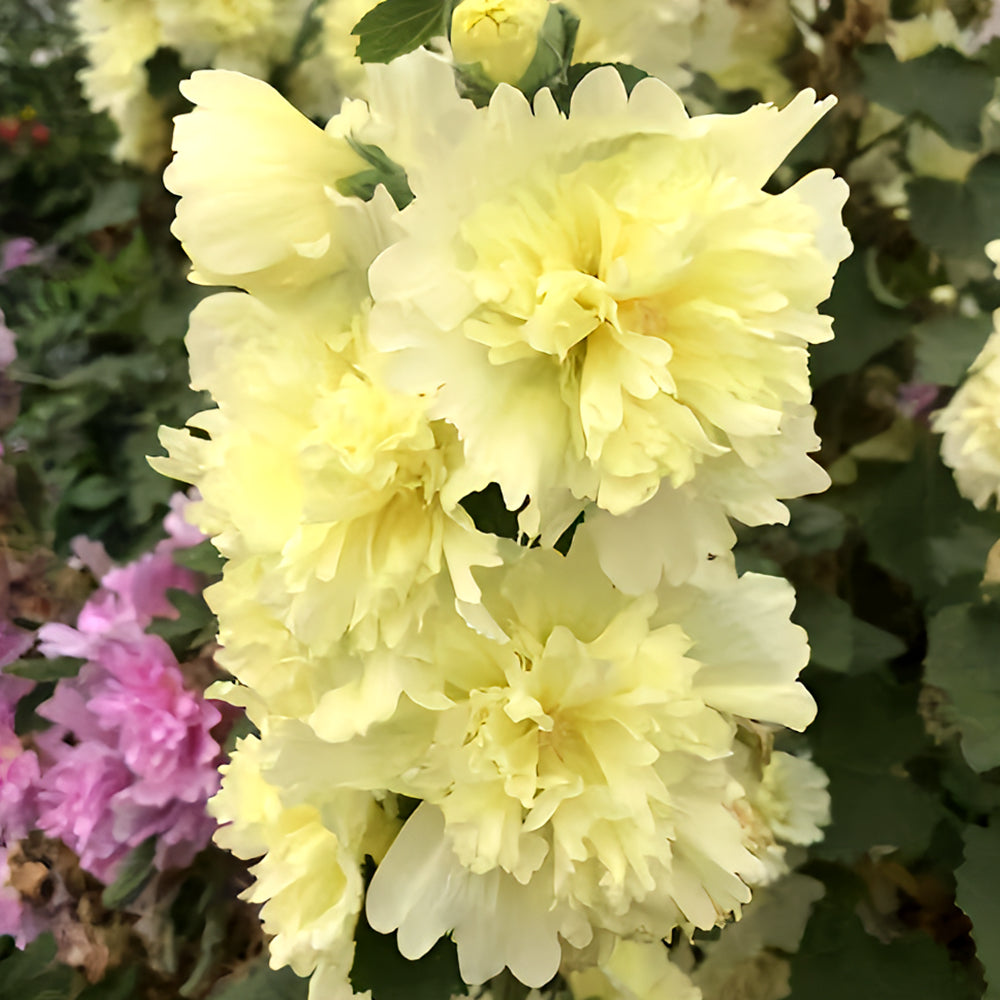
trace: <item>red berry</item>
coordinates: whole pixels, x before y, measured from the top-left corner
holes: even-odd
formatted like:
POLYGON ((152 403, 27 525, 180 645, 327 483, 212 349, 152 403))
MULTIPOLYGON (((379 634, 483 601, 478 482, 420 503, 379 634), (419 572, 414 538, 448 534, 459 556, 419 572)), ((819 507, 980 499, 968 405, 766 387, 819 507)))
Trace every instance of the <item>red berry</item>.
POLYGON ((20 132, 21 127, 21 123, 18 119, 11 117, 0 118, 0 141, 8 143, 13 143, 17 138, 20 132))
POLYGON ((49 142, 50 136, 50 131, 49 127, 39 122, 34 122, 30 128, 30 136, 33 142, 39 146, 44 146, 49 142))

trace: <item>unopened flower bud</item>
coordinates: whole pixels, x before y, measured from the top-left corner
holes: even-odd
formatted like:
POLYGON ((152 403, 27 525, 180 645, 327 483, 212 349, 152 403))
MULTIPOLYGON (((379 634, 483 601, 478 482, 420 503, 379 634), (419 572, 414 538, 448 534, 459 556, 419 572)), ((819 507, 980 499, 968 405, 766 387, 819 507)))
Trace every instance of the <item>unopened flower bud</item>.
POLYGON ((451 43, 455 62, 461 66, 476 67, 492 83, 518 84, 531 66, 544 36, 550 14, 560 21, 558 11, 546 0, 462 0, 453 10, 451 25, 451 43))

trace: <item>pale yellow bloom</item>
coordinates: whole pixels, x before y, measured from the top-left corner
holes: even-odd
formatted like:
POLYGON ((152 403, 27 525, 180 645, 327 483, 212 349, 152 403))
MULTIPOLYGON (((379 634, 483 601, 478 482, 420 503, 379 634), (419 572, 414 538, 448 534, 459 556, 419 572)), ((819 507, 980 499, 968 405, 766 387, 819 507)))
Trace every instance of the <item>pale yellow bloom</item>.
POLYGON ((746 792, 726 766, 740 718, 804 728, 814 713, 813 701, 794 678, 809 657, 803 632, 789 623, 792 589, 776 578, 735 576, 722 565, 712 587, 665 587, 632 600, 615 591, 603 576, 589 546, 580 542, 564 557, 541 548, 510 555, 509 567, 477 572, 494 637, 475 632, 441 606, 407 645, 414 662, 408 675, 393 675, 393 712, 359 731, 359 702, 352 692, 332 688, 303 725, 287 723, 276 736, 276 774, 303 773, 308 759, 318 779, 364 790, 388 790, 424 800, 386 855, 369 890, 369 920, 383 933, 400 928, 400 948, 406 956, 416 958, 453 928, 467 982, 481 982, 507 964, 527 985, 542 986, 561 961, 559 938, 584 948, 595 931, 665 936, 677 925, 712 927, 750 899, 748 885, 764 876, 760 861, 750 852, 740 812, 746 792), (509 916, 483 910, 498 892, 510 904, 509 916))
POLYGON ((318 51, 305 59, 294 71, 289 82, 290 95, 296 105, 308 114, 326 118, 336 111, 345 97, 359 98, 367 96, 368 86, 364 65, 356 55, 359 37, 351 34, 352 29, 375 4, 375 0, 326 0, 319 9, 320 27, 318 51))
POLYGON ((754 899, 744 910, 740 920, 726 928, 717 940, 698 942, 703 958, 690 975, 702 992, 704 1000, 778 1000, 788 996, 790 967, 785 956, 797 951, 814 903, 823 896, 823 884, 804 875, 794 873, 785 875, 771 885, 754 889, 754 899))
POLYGON ((353 933, 363 898, 362 862, 366 853, 385 836, 384 828, 392 823, 370 797, 363 793, 332 789, 315 802, 285 804, 281 791, 263 778, 261 768, 267 752, 265 743, 255 737, 243 738, 223 771, 222 787, 209 804, 209 811, 221 824, 215 836, 216 842, 246 860, 265 855, 249 870, 256 880, 241 896, 249 901, 262 904, 261 917, 266 933, 273 935, 269 948, 272 968, 290 965, 299 976, 309 975, 319 964, 325 992, 311 991, 316 1000, 349 1000, 353 995, 348 978, 354 951, 353 933))
POLYGON ((960 493, 983 510, 1000 496, 1000 310, 994 314, 994 331, 971 366, 962 384, 947 405, 932 415, 932 427, 942 434, 941 459, 952 469, 960 493))
POLYGON ((730 90, 754 89, 766 100, 785 102, 793 96, 794 91, 778 60, 792 49, 800 34, 795 15, 795 5, 785 0, 756 0, 750 4, 735 0, 704 0, 699 6, 698 17, 693 26, 690 61, 694 69, 709 74, 721 87, 730 90))
POLYGON ((1000 239, 990 241, 985 248, 986 254, 994 265, 994 277, 1000 278, 1000 239))
POLYGON ((499 482, 510 509, 522 507, 521 527, 530 534, 546 530, 563 510, 562 490, 620 516, 650 499, 664 482, 676 489, 689 482, 739 517, 746 481, 756 482, 751 503, 781 517, 784 510, 758 473, 782 479, 780 498, 824 485, 823 474, 801 476, 805 450, 816 446, 810 431, 785 434, 786 417, 811 421, 806 347, 830 337, 830 323, 815 308, 828 294, 837 262, 851 247, 838 215, 847 189, 827 171, 814 172, 782 195, 766 195, 759 187, 826 107, 804 93, 782 112, 760 106, 736 117, 688 118, 677 96, 657 80, 643 80, 628 100, 616 72, 595 71, 575 90, 571 116, 564 120, 542 92, 533 111, 518 92, 501 86, 488 107, 430 150, 422 145, 405 164, 416 199, 399 217, 408 234, 375 261, 370 276, 374 299, 372 339, 390 357, 389 378, 402 389, 433 394, 430 413, 454 423, 464 441, 467 463, 483 480, 499 482))
POLYGON ((344 138, 318 128, 262 81, 228 70, 199 71, 180 86, 183 94, 196 105, 193 112, 177 117, 174 136, 175 158, 164 173, 164 185, 181 197, 172 229, 194 264, 193 280, 206 284, 235 285, 257 293, 303 286, 342 270, 350 264, 346 231, 359 222, 360 204, 337 193, 338 182, 368 166, 344 138))
POLYGON ((613 3, 606 0, 565 0, 565 5, 581 19, 574 52, 574 62, 617 62, 634 65, 675 87, 685 86, 691 78, 686 64, 690 55, 692 25, 699 13, 698 0, 669 0, 654 4, 639 0, 621 0, 613 3))
POLYGON ((86 98, 95 111, 107 111, 120 133, 114 155, 119 159, 151 169, 161 164, 168 151, 168 131, 161 102, 147 94, 147 77, 144 64, 162 44, 162 28, 148 0, 73 0, 71 10, 87 55, 88 64, 79 75, 86 98))
POLYGON ((185 66, 225 68, 254 74, 266 78, 273 66, 289 58, 293 40, 308 6, 307 0, 147 0, 155 10, 162 29, 164 44, 178 50, 185 66))
MULTIPOLYGON (((190 514, 230 561, 223 579, 210 596, 220 615, 220 631, 238 659, 251 636, 266 629, 292 662, 314 661, 318 671, 325 656, 350 656, 337 645, 347 632, 353 648, 371 649, 380 641, 395 645, 440 597, 440 577, 454 587, 450 598, 476 604, 479 592, 468 567, 495 564, 494 537, 478 533, 458 502, 465 494, 462 449, 451 426, 427 421, 424 401, 390 392, 378 380, 378 356, 368 357, 359 316, 349 321, 350 287, 342 295, 330 294, 273 310, 247 294, 225 293, 205 299, 193 313, 188 339, 193 386, 211 391, 219 408, 194 416, 188 423, 208 433, 209 440, 166 429, 160 434, 172 457, 153 462, 161 471, 197 484, 202 497, 190 514), (248 601, 261 624, 250 627, 239 606, 248 601)), ((233 672, 246 683, 259 684, 232 665, 233 672)))
POLYGON ((760 785, 752 793, 753 804, 778 839, 788 844, 805 846, 823 839, 823 828, 830 823, 830 796, 828 791, 829 779, 824 771, 807 758, 774 751, 765 767, 760 785))

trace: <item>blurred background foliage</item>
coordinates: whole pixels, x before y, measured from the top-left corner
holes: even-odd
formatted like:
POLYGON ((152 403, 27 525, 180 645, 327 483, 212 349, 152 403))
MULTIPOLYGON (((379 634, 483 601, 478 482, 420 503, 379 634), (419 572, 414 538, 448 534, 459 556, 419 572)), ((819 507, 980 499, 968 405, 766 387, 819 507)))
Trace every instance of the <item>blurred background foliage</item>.
POLYGON ((5 4, 0 15, 0 38, 5 39, 0 64, 0 118, 8 125, 0 142, 0 239, 29 237, 37 245, 28 264, 0 276, 0 306, 17 337, 18 358, 9 374, 21 391, 20 413, 7 433, 7 453, 18 473, 34 526, 50 538, 57 552, 67 553, 69 540, 80 532, 103 540, 114 556, 134 555, 153 540, 175 485, 150 470, 144 456, 158 452, 157 429, 162 423, 180 424, 201 404, 188 387, 183 339, 188 314, 201 293, 185 280, 184 256, 169 232, 173 201, 156 176, 114 162, 109 153, 116 131, 106 116, 91 114, 75 77, 84 63, 63 1, 5 4))

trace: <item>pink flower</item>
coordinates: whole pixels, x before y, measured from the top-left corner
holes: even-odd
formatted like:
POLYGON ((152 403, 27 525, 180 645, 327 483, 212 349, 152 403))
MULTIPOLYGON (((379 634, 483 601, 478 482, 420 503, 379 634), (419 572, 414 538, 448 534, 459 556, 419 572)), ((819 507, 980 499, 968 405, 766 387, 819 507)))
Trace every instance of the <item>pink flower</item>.
POLYGON ((178 492, 174 494, 169 501, 170 511, 164 519, 164 527, 168 534, 168 538, 163 544, 168 544, 175 548, 184 548, 193 547, 204 541, 207 537, 197 528, 188 523, 185 517, 185 511, 189 503, 200 498, 199 491, 192 489, 190 497, 178 492))
POLYGON ((44 745, 51 763, 40 780, 38 827, 51 836, 59 838, 78 854, 82 866, 106 882, 112 880, 123 857, 152 835, 159 839, 154 863, 160 868, 187 865, 209 840, 215 825, 205 812, 205 803, 217 789, 220 748, 209 733, 222 716, 214 706, 184 687, 183 677, 167 643, 155 636, 137 633, 130 638, 104 641, 99 662, 88 662, 75 679, 60 683, 53 698, 41 706, 38 712, 58 725, 56 738, 46 732, 44 745), (72 743, 61 738, 72 734, 72 743))
POLYGON ((115 631, 123 626, 136 625, 141 631, 157 617, 177 618, 177 610, 166 595, 169 589, 180 589, 192 593, 200 589, 196 573, 173 563, 173 550, 160 543, 154 551, 125 566, 114 568, 103 577, 100 587, 84 606, 78 618, 77 628, 82 632, 94 635, 115 631))
POLYGON ((36 241, 28 237, 16 237, 6 241, 0 250, 0 276, 21 267, 35 264, 41 259, 36 241))
POLYGON ((106 882, 113 880, 125 855, 152 836, 158 838, 154 863, 160 868, 186 865, 207 844, 216 824, 205 812, 206 801, 218 790, 220 747, 210 734, 222 717, 216 707, 185 687, 183 675, 167 642, 144 631, 154 618, 178 616, 167 596, 170 588, 196 592, 200 582, 198 575, 174 563, 175 550, 199 543, 204 537, 183 521, 184 496, 176 495, 164 523, 169 535, 153 551, 124 566, 114 567, 99 544, 77 539, 74 547, 78 557, 100 574, 100 585, 80 611, 76 627, 50 622, 39 630, 39 648, 46 657, 71 656, 87 660, 76 677, 60 681, 52 697, 37 710, 55 725, 36 737, 43 767, 38 781, 36 826, 50 836, 58 838, 79 855, 81 866, 106 882))
POLYGON ((35 825, 37 783, 40 776, 39 763, 35 752, 25 749, 11 726, 0 721, 0 846, 9 845, 25 837, 35 825))
POLYGON ((182 513, 188 499, 178 492, 170 501, 171 510, 163 522, 169 536, 157 544, 154 550, 121 567, 111 565, 102 547, 85 539, 74 539, 74 548, 87 563, 103 570, 99 587, 90 597, 79 614, 75 630, 58 623, 44 624, 39 631, 40 649, 46 657, 67 656, 100 659, 102 645, 107 639, 127 638, 141 632, 156 618, 176 618, 178 613, 168 596, 169 589, 180 589, 193 594, 200 589, 199 575, 173 562, 176 550, 197 544, 206 537, 185 522, 182 513))
MULTIPOLYGON (((17 703, 34 686, 31 681, 0 672, 0 846, 7 845, 24 837, 34 826, 35 790, 39 774, 38 760, 34 753, 24 748, 14 729, 14 720, 17 703)), ((33 634, 4 621, 0 623, 0 666, 5 666, 23 654, 35 642, 33 634)))

